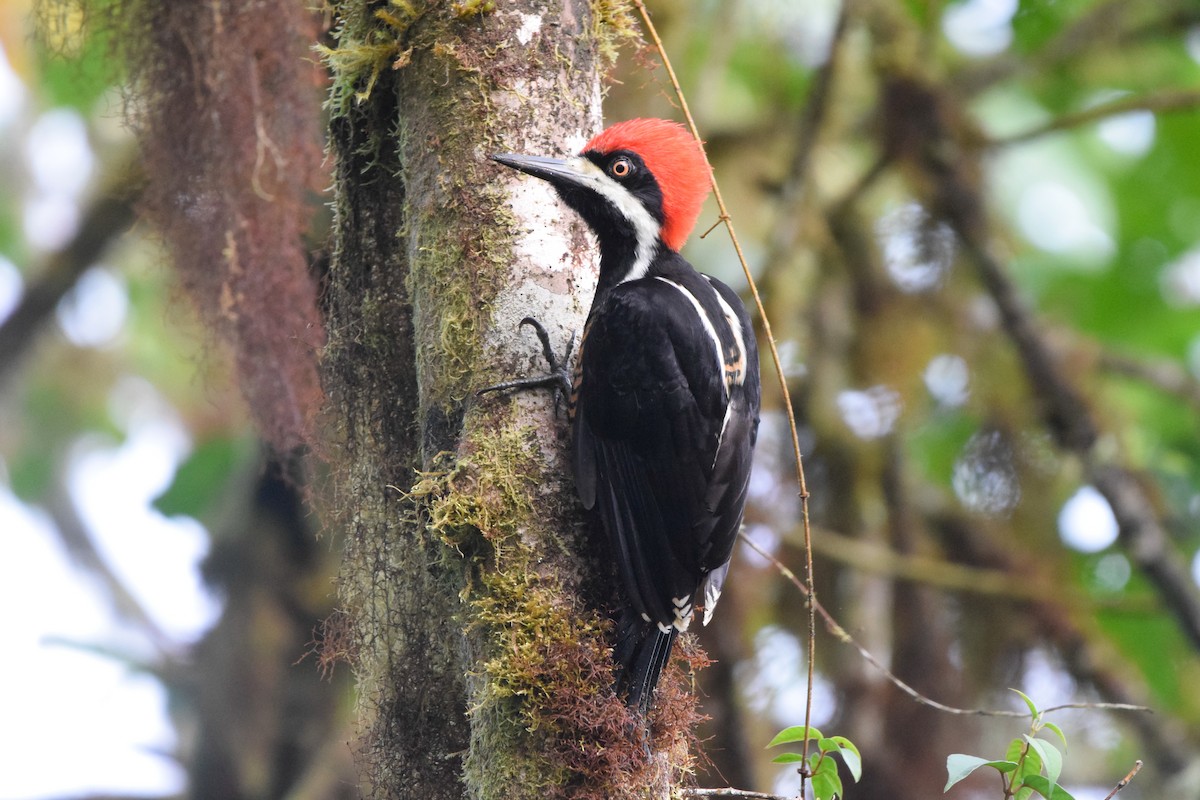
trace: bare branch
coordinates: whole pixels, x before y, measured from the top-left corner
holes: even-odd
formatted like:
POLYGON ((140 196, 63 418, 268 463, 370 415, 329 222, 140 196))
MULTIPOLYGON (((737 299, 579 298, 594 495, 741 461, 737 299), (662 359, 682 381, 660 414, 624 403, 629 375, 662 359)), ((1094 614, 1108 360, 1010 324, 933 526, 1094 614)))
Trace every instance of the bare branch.
POLYGON ((1139 20, 1131 17, 1142 9, 1126 0, 1109 0, 1093 7, 1067 26, 1043 48, 1032 56, 1010 52, 965 71, 957 81, 960 92, 966 96, 975 96, 1004 80, 1020 74, 1043 74, 1091 52, 1103 52, 1111 56, 1118 47, 1146 40, 1161 41, 1165 36, 1185 30, 1197 22, 1198 14, 1180 0, 1158 3, 1154 10, 1162 15, 1149 20, 1139 20))
POLYGON ((59 476, 47 502, 47 510, 54 522, 53 531, 76 566, 96 580, 108 598, 116 614, 146 636, 160 655, 171 653, 173 646, 171 638, 158 624, 148 610, 131 591, 125 581, 116 573, 97 547, 92 533, 69 494, 63 476, 59 476))
POLYGON ((1031 388, 1039 402, 1045 422, 1060 447, 1081 457, 1089 480, 1105 497, 1118 520, 1121 544, 1153 583, 1195 647, 1200 650, 1200 593, 1170 541, 1144 488, 1125 466, 1101 462, 1093 447, 1100 432, 1088 405, 1060 368, 1059 362, 1037 325, 1033 314, 1019 299, 1017 289, 998 260, 978 239, 973 227, 953 217, 949 220, 976 266, 982 282, 999 310, 1004 328, 1018 350, 1031 388))
POLYGON ((790 800, 778 795, 731 788, 718 788, 712 789, 696 788, 681 790, 682 797, 687 798, 742 798, 746 800, 790 800))
POLYGON ((1104 464, 1093 458, 1087 458, 1089 480, 1107 499, 1118 521, 1120 542, 1134 561, 1156 586, 1168 607, 1173 612, 1193 646, 1200 650, 1200 596, 1187 568, 1173 547, 1168 534, 1161 525, 1154 507, 1143 486, 1132 473, 1118 465, 1104 464))
POLYGON ((1104 800, 1110 800, 1131 782, 1132 779, 1136 776, 1143 766, 1143 762, 1140 759, 1135 761, 1134 766, 1125 776, 1113 789, 1109 794, 1105 796, 1104 800))
MULTIPOLYGON (((967 716, 982 716, 1024 718, 1030 716, 1027 711, 972 709, 954 707, 939 702, 922 694, 891 672, 884 664, 844 629, 820 603, 809 595, 807 588, 793 572, 772 554, 764 550, 742 533, 741 540, 749 547, 770 562, 782 576, 795 586, 809 601, 824 621, 829 632, 839 640, 857 650, 861 657, 877 669, 896 687, 915 701, 948 714, 967 716)), ((1147 707, 1122 703, 1074 703, 1055 706, 1042 710, 1046 712, 1070 708, 1101 710, 1149 712, 1147 707)))
POLYGON ((80 276, 97 261, 114 241, 126 231, 134 219, 134 202, 141 189, 141 176, 129 175, 131 168, 127 165, 115 172, 113 177, 85 210, 77 232, 61 249, 49 255, 42 266, 31 271, 37 276, 27 287, 18 305, 0 326, 0 384, 12 372, 36 337, 46 319, 54 310, 60 300, 75 284, 80 276))
MULTIPOLYGON (((1074 597, 1061 586, 1044 577, 1038 577, 1015 580, 1013 574, 1005 570, 972 566, 940 558, 904 553, 824 528, 815 528, 813 540, 814 551, 823 557, 862 571, 917 583, 941 590, 1000 598, 1018 602, 1057 602, 1074 609, 1090 611, 1103 607, 1116 607, 1122 610, 1151 611, 1160 607, 1157 603, 1137 604, 1125 599, 1109 603, 1082 596, 1074 597)), ((799 534, 795 531, 783 534, 786 541, 794 540, 799 534)))
POLYGON ((830 105, 831 92, 842 47, 856 3, 852 0, 846 0, 842 5, 831 39, 827 59, 815 77, 802 119, 798 146, 793 158, 791 177, 795 186, 801 190, 807 183, 806 179, 814 146, 823 128, 830 105))
POLYGON ((808 193, 810 166, 814 149, 824 127, 843 43, 847 34, 854 1, 843 2, 831 40, 827 59, 816 74, 800 121, 796 147, 784 186, 766 260, 766 272, 794 249, 801 225, 803 206, 808 193))
POLYGON ((1122 354, 1103 352, 1099 358, 1099 366, 1103 369, 1115 374, 1139 380, 1167 394, 1172 395, 1200 409, 1200 382, 1175 362, 1164 359, 1144 360, 1122 354))
POLYGON ((963 220, 951 217, 950 222, 957 233, 965 251, 975 263, 980 278, 1000 313, 1004 329, 1017 348, 1046 425, 1061 447, 1074 452, 1084 453, 1090 450, 1098 435, 1095 423, 1080 394, 1059 369, 1058 359, 1039 330, 1033 314, 1020 297, 1017 289, 998 260, 976 237, 973 227, 963 220))
POLYGON ((1063 115, 1027 131, 993 141, 990 146, 999 147, 1021 144, 1045 135, 1083 126, 1111 117, 1137 111, 1147 111, 1155 113, 1165 113, 1196 109, 1200 104, 1200 90, 1174 90, 1161 91, 1146 95, 1135 95, 1125 96, 1076 112, 1063 115))

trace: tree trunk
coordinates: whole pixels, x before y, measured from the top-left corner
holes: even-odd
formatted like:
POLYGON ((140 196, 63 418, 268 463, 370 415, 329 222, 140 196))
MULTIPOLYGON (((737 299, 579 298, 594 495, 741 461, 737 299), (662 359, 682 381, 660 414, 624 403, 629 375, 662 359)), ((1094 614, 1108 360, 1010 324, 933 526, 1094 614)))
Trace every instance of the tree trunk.
MULTIPOLYGON (((606 618, 596 610, 603 581, 588 583, 582 576, 595 574, 566 461, 566 422, 547 392, 476 400, 475 389, 511 376, 545 371, 536 339, 517 325, 526 314, 540 318, 560 352, 582 325, 597 274, 584 229, 557 204, 549 188, 497 170, 486 156, 503 151, 567 154, 599 128, 598 36, 611 36, 585 1, 506 3, 496 12, 491 3, 381 4, 360 1, 335 4, 337 46, 327 54, 335 73, 330 131, 336 163, 335 246, 326 295, 329 341, 323 368, 338 451, 331 453, 338 513, 351 540, 340 592, 353 626, 350 638, 361 706, 360 763, 376 797, 645 797, 651 784, 665 792, 672 763, 682 766, 687 750, 673 725, 659 725, 646 746, 634 719, 612 692, 606 618)), ((687 704, 669 697, 660 715, 687 704)))

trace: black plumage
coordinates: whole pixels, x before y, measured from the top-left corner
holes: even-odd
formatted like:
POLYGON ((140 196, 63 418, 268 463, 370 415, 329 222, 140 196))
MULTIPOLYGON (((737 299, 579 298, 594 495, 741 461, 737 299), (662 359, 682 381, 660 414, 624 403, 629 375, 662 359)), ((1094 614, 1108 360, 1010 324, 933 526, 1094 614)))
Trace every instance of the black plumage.
POLYGON ((756 347, 749 336, 743 353, 717 298, 721 290, 743 331, 750 331, 749 321, 731 289, 696 272, 681 256, 665 248, 649 267, 646 277, 609 288, 595 299, 580 350, 573 425, 576 484, 584 506, 600 513, 632 613, 620 619, 615 658, 625 668, 618 682, 633 704, 647 704, 678 629, 686 627, 693 605, 703 605, 706 579, 722 580, 741 523, 758 420, 759 391, 756 347), (730 358, 718 361, 712 336, 689 295, 698 301, 730 358), (739 360, 744 371, 739 383, 725 378, 739 360))

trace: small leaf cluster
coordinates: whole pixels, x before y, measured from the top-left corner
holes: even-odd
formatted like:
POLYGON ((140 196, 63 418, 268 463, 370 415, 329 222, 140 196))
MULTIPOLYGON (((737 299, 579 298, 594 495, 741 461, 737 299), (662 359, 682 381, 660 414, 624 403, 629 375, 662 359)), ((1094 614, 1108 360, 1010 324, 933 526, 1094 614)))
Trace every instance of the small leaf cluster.
POLYGON ((1036 737, 1041 732, 1047 730, 1055 734, 1066 750, 1066 737, 1060 727, 1043 719, 1043 713, 1026 694, 1013 690, 1025 701, 1032 717, 1030 732, 1012 740, 1003 760, 992 760, 964 754, 953 754, 947 757, 948 781, 943 791, 946 791, 981 767, 991 767, 999 772, 1003 784, 1005 800, 1028 800, 1035 795, 1051 800, 1074 800, 1073 796, 1056 783, 1062 772, 1063 754, 1052 742, 1036 737))
POLYGON ((842 782, 838 772, 836 761, 830 757, 835 753, 840 754, 855 782, 860 780, 862 771, 860 752, 850 740, 842 736, 824 737, 822 733, 813 726, 790 726, 780 732, 769 742, 768 747, 816 739, 817 744, 815 752, 809 753, 806 764, 804 754, 791 752, 784 753, 774 758, 772 763, 799 763, 801 775, 810 780, 815 800, 831 800, 844 797, 842 782))

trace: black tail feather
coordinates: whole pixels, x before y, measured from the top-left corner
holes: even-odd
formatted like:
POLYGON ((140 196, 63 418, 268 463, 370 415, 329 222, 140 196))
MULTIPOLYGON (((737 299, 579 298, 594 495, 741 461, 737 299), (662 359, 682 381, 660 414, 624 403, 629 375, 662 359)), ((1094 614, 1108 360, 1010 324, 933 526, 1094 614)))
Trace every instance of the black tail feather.
POLYGON ((627 608, 618 623, 618 633, 613 653, 614 660, 618 667, 616 690, 618 694, 624 697, 628 706, 638 708, 644 715, 652 704, 654 691, 662 671, 668 660, 678 631, 672 626, 666 634, 653 622, 647 622, 634 610, 627 608))

